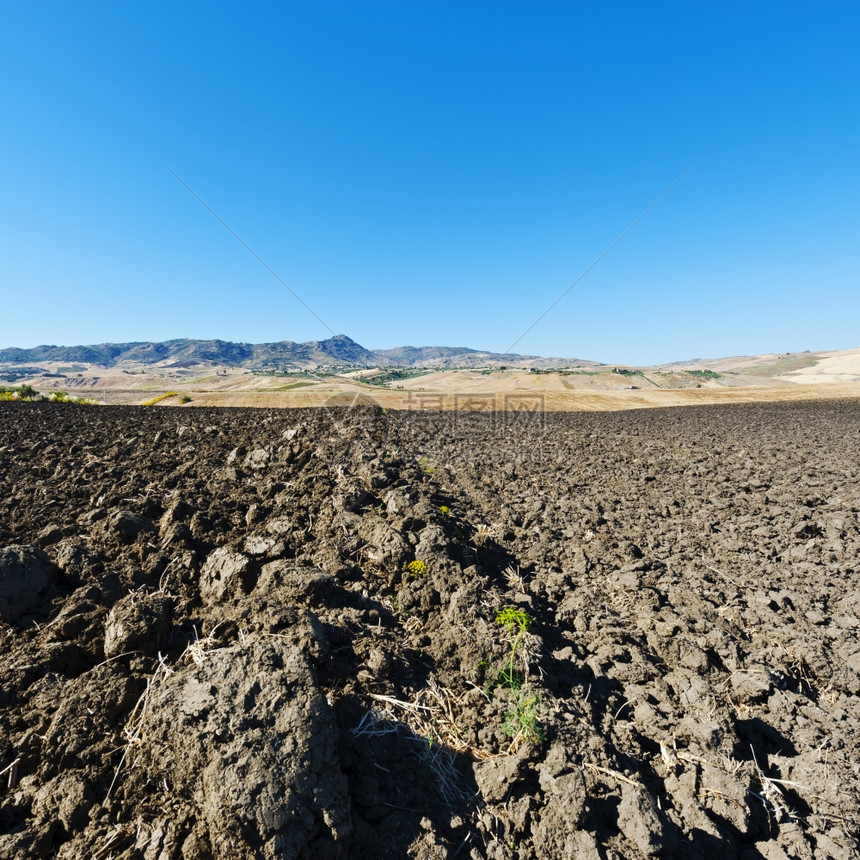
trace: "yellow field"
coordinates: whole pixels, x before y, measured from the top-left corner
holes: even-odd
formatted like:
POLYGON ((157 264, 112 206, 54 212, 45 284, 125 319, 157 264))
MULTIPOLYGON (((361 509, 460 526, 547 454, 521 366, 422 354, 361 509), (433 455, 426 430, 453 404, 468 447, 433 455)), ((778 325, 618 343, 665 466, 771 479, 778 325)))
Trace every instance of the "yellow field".
MULTIPOLYGON (((599 391, 589 390, 557 391, 535 387, 516 391, 486 389, 401 391, 366 386, 337 389, 327 386, 279 392, 269 391, 222 391, 193 393, 191 402, 182 408, 199 406, 268 407, 290 408, 327 406, 378 405, 388 409, 457 409, 481 411, 499 409, 563 411, 613 411, 631 409, 747 402, 781 402, 828 399, 860 398, 860 383, 789 385, 767 387, 704 388, 700 389, 599 391)), ((169 409, 178 404, 172 399, 159 405, 169 409)))

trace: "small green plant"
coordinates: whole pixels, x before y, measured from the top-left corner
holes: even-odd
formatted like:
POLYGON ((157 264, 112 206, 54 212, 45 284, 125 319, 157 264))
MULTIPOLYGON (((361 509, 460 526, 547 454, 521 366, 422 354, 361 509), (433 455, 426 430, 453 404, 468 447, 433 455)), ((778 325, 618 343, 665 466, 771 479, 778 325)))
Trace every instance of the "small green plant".
MULTIPOLYGON (((497 690, 508 690, 502 696, 509 704, 502 727, 505 734, 512 738, 510 751, 523 742, 539 743, 546 740, 546 735, 538 717, 538 709, 543 700, 543 695, 527 684, 526 674, 516 669, 517 653, 526 649, 524 641, 535 625, 535 619, 525 610, 510 606, 496 612, 495 622, 505 629, 510 649, 506 662, 493 679, 484 686, 484 693, 492 698, 497 690)), ((480 674, 490 666, 485 658, 476 668, 480 674)), ((524 658, 526 672, 528 667, 528 654, 524 658)))
POLYGON ((180 403, 184 403, 182 404, 188 403, 192 401, 192 398, 188 395, 187 394, 180 397, 180 403))
POLYGON ((418 464, 424 476, 428 477, 432 475, 434 471, 433 467, 428 466, 428 462, 426 456, 418 457, 418 464))
POLYGON ((404 570, 413 578, 421 576, 425 574, 427 569, 427 565, 424 561, 416 559, 404 565, 404 570))
POLYGON ((450 515, 451 511, 450 507, 446 505, 441 505, 439 508, 440 513, 445 517, 447 517, 450 515))
POLYGON ((495 622, 505 628, 508 638, 510 649, 506 666, 500 670, 494 686, 500 686, 519 691, 525 680, 524 674, 515 669, 516 655, 525 637, 534 625, 534 619, 524 610, 511 607, 507 607, 497 612, 495 622))
POLYGON ((538 707, 543 700, 542 694, 536 693, 527 693, 521 691, 513 705, 507 712, 503 726, 503 731, 516 742, 520 739, 536 743, 546 740, 546 734, 538 718, 537 711, 538 707))
MULTIPOLYGON (((526 611, 512 607, 506 607, 498 612, 495 619, 496 623, 504 626, 509 636, 513 642, 514 637, 521 638, 524 634, 528 633, 534 624, 534 620, 526 611)), ((514 651, 517 645, 513 645, 514 651)))

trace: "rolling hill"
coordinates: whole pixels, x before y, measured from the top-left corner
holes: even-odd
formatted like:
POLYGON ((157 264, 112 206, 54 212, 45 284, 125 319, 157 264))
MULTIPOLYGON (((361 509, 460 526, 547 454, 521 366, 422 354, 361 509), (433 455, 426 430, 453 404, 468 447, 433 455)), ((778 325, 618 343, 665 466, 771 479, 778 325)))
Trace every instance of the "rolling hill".
POLYGON ((526 365, 530 363, 562 365, 590 365, 595 363, 574 359, 550 359, 512 354, 499 354, 462 347, 403 347, 381 350, 369 350, 345 335, 338 335, 326 340, 301 343, 286 341, 259 344, 237 343, 217 339, 209 340, 178 339, 160 342, 107 343, 94 345, 70 346, 43 345, 28 349, 12 348, 0 349, 0 364, 31 364, 42 362, 84 363, 112 367, 127 362, 146 365, 173 361, 189 366, 196 362, 209 362, 231 367, 268 368, 291 366, 306 368, 337 365, 373 367, 471 367, 492 364, 526 365))

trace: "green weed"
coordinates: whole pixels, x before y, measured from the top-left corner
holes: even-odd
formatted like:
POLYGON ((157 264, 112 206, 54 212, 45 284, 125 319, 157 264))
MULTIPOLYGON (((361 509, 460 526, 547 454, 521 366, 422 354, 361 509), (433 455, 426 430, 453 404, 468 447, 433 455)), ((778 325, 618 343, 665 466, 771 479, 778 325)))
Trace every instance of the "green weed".
POLYGON ((537 711, 544 698, 540 693, 527 693, 521 690, 512 707, 507 711, 503 727, 505 734, 512 738, 514 742, 524 740, 534 743, 538 743, 546 740, 547 736, 539 720, 537 711))
POLYGON ((435 469, 429 466, 428 465, 427 457, 423 456, 418 458, 418 465, 422 472, 423 476, 428 477, 432 475, 435 469))
POLYGON ((516 656, 523 642, 524 638, 530 631, 534 625, 534 619, 524 610, 511 607, 506 607, 498 612, 495 619, 496 623, 502 625, 506 631, 510 648, 506 664, 499 672, 495 680, 490 686, 491 690, 497 687, 503 687, 513 690, 520 690, 525 680, 525 675, 516 669, 516 656))

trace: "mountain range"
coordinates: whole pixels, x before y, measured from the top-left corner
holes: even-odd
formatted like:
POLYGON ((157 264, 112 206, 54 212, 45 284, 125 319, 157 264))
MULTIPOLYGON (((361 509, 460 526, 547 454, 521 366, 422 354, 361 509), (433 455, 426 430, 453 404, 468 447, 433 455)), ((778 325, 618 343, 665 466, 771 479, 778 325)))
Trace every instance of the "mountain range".
POLYGON ((596 363, 574 359, 548 359, 530 355, 500 354, 460 347, 417 347, 407 346, 382 350, 369 350, 345 335, 337 335, 326 340, 297 343, 291 341, 257 344, 212 340, 177 339, 159 342, 108 343, 82 346, 66 346, 44 345, 26 349, 12 347, 0 349, 0 364, 30 364, 42 362, 83 363, 112 367, 126 362, 138 364, 179 363, 183 366, 205 363, 261 369, 290 367, 309 368, 324 366, 407 367, 422 368, 469 367, 504 364, 515 366, 539 365, 592 365, 596 363))

